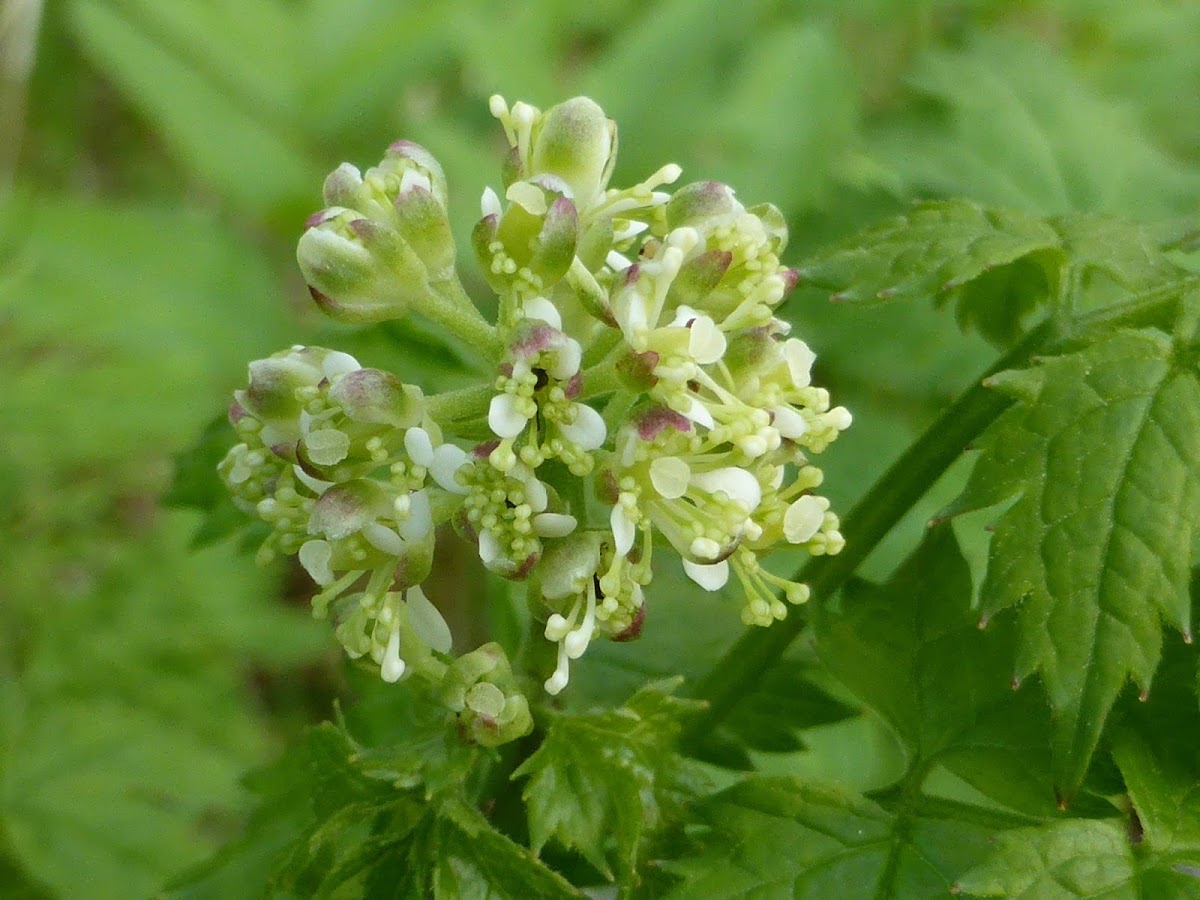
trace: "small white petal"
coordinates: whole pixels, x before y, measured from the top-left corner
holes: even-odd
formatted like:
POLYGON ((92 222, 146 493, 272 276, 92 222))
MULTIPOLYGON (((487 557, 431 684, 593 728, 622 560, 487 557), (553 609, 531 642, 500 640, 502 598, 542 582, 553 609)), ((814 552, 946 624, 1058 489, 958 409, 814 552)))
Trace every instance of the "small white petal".
POLYGON ((534 531, 539 537, 556 538, 565 537, 574 531, 577 525, 577 521, 572 515, 553 513, 542 513, 533 517, 532 522, 534 531))
POLYGON ((621 227, 614 229, 613 243, 618 243, 636 236, 649 228, 648 223, 632 220, 625 220, 621 227))
POLYGON ((698 564, 683 558, 683 567, 687 575, 697 584, 708 591, 716 591, 725 586, 729 577, 729 564, 726 560, 713 564, 698 564))
POLYGON ((481 211, 483 218, 493 214, 499 217, 502 213, 502 207, 498 196, 494 190, 489 186, 484 189, 481 199, 481 211))
POLYGON ((547 508, 549 499, 545 484, 538 479, 531 472, 522 480, 525 493, 525 499, 534 513, 541 513, 547 508))
POLYGON ((518 399, 512 394, 505 393, 495 396, 490 403, 488 417, 488 425, 496 435, 502 438, 514 438, 521 434, 529 420, 517 409, 518 399))
POLYGON ((428 176, 414 168, 407 168, 403 173, 401 177, 398 193, 402 194, 414 187, 418 187, 428 191, 432 191, 432 185, 428 176))
POLYGON ((406 453, 414 464, 428 468, 432 462, 434 452, 431 438, 429 434, 424 428, 413 427, 406 430, 404 437, 404 442, 406 453))
POLYGON ((439 610, 432 604, 419 586, 413 586, 406 594, 409 623, 418 637, 434 650, 441 653, 449 653, 452 646, 452 635, 449 627, 439 610))
POLYGON ((615 272, 620 272, 628 269, 631 263, 626 257, 614 250, 608 253, 606 257, 606 264, 615 272))
POLYGON ((352 355, 339 351, 330 351, 324 358, 322 362, 322 374, 331 381, 339 376, 344 375, 362 368, 360 364, 352 355))
POLYGON ((334 485, 330 482, 315 478, 307 473, 298 465, 293 465, 293 473, 295 477, 320 497, 324 492, 334 485))
POLYGON ((732 500, 742 501, 750 511, 756 509, 761 501, 761 488, 756 477, 746 470, 738 467, 724 467, 711 471, 693 475, 692 482, 712 494, 722 493, 732 500))
POLYGON ((585 404, 577 403, 575 407, 576 416, 574 423, 561 425, 561 430, 565 436, 585 452, 597 449, 604 444, 607 434, 607 428, 603 418, 600 413, 585 404))
POLYGON ((481 560, 486 566, 490 565, 501 557, 502 553, 502 549, 498 539, 491 530, 483 530, 479 536, 479 553, 481 560))
POLYGON ((722 358, 726 350, 727 342, 725 337, 710 317, 706 316, 700 316, 693 321, 689 331, 689 353, 696 362, 703 365, 714 363, 722 358))
POLYGON ((561 381, 567 380, 574 376, 579 370, 582 359, 582 349, 579 343, 571 338, 566 338, 563 345, 552 358, 551 363, 547 368, 547 372, 551 377, 561 381))
POLYGON ((332 549, 328 542, 323 540, 309 540, 300 547, 298 558, 303 567, 318 585, 327 586, 335 580, 330 565, 332 557, 332 549))
POLYGON ((774 417, 774 424, 782 437, 794 440, 800 437, 806 432, 808 427, 807 422, 802 415, 790 406, 778 406, 773 409, 774 417))
POLYGON ((315 464, 324 466, 335 465, 345 459, 349 453, 350 439, 348 435, 336 429, 320 429, 309 433, 304 439, 304 444, 309 459, 315 464))
POLYGON ((405 541, 412 542, 420 541, 427 537, 433 528, 432 514, 429 496, 427 490, 419 490, 409 494, 408 517, 399 526, 399 534, 405 541))
POLYGON ((686 327, 691 322, 699 318, 703 314, 688 305, 681 304, 676 309, 676 313, 674 318, 669 324, 673 327, 686 327))
POLYGON ((815 535, 823 523, 825 510, 817 498, 811 495, 805 495, 792 502, 784 516, 784 533, 790 543, 804 543, 815 535))
POLYGON ((697 398, 691 397, 691 407, 684 413, 685 417, 694 422, 707 428, 713 428, 715 424, 712 414, 704 404, 697 398))
POLYGON ((536 319, 546 322, 554 328, 561 330, 562 326, 562 318, 558 309, 547 297, 537 296, 523 302, 522 308, 527 319, 536 319))
POLYGON ((402 677, 406 667, 404 662, 400 657, 400 633, 398 627, 394 627, 391 634, 381 665, 381 678, 388 683, 394 683, 402 677))
POLYGON ((404 545, 400 536, 397 532, 378 522, 374 521, 363 526, 362 531, 363 536, 370 544, 381 552, 391 556, 401 556, 404 551, 404 545))
POLYGON ((784 343, 783 350, 791 379, 795 387, 807 387, 811 382, 811 368, 817 357, 804 341, 796 338, 790 338, 784 343))
POLYGON ((468 461, 468 454, 461 448, 452 444, 442 444, 433 453, 433 457, 428 470, 440 487, 452 493, 464 495, 470 492, 468 488, 459 484, 455 477, 457 473, 468 461))
POLYGON ((661 457, 656 459, 650 464, 649 473, 651 482, 658 494, 666 499, 676 499, 683 496, 687 489, 691 474, 690 469, 686 462, 676 457, 661 457))
POLYGON ((625 556, 633 546, 636 535, 636 528, 633 522, 626 513, 624 506, 618 503, 613 509, 610 518, 610 523, 614 537, 617 556, 625 556))
POLYGON ((542 190, 529 182, 519 181, 511 184, 506 193, 507 199, 519 205, 533 216, 541 216, 547 212, 547 204, 542 190))

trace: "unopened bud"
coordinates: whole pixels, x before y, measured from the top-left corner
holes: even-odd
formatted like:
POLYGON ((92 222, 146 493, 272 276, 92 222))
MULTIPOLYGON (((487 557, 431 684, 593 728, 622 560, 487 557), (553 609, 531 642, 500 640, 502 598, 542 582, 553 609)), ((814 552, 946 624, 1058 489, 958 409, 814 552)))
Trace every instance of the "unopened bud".
POLYGON ((617 137, 616 125, 606 117, 600 106, 588 97, 577 97, 554 106, 544 114, 533 148, 531 163, 534 173, 549 173, 562 179, 569 187, 576 202, 582 206, 589 205, 606 187, 615 157, 617 137))
POLYGON ((415 300, 428 292, 427 274, 424 265, 398 232, 388 226, 360 217, 354 210, 330 209, 301 236, 297 249, 297 260, 316 301, 327 314, 340 321, 359 324, 376 322, 403 317, 415 300))

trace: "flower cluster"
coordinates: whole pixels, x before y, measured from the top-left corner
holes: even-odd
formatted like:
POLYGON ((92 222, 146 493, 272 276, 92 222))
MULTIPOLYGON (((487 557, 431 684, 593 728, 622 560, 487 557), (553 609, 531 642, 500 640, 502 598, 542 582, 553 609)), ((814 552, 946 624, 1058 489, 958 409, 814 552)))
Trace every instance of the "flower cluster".
POLYGON ((642 630, 655 550, 670 551, 701 589, 720 590, 735 576, 746 624, 768 625, 808 598, 808 588, 768 572, 760 560, 778 546, 795 545, 813 554, 836 554, 843 545, 837 517, 816 490, 823 474, 809 461, 850 425, 850 414, 811 381, 814 354, 774 313, 796 282, 780 260, 788 235, 783 215, 769 204, 746 208, 727 185, 704 181, 666 192, 682 172, 670 164, 630 188, 609 187, 617 146, 616 127, 593 101, 579 97, 545 111, 494 97, 490 106, 509 140, 498 189, 486 189, 471 243, 484 277, 499 298, 497 320, 489 323, 472 305, 457 278, 442 169, 425 149, 400 141, 366 174, 345 163, 325 180, 326 209, 311 218, 297 248, 300 266, 320 307, 339 320, 363 324, 419 312, 465 337, 490 359, 496 375, 490 385, 432 396, 336 351, 297 347, 251 365, 249 387, 237 393, 230 415, 241 438, 219 469, 237 503, 273 527, 259 555, 295 554, 321 590, 313 600, 316 615, 333 614, 346 653, 375 661, 387 682, 414 672, 434 680, 467 735, 486 744, 511 739, 530 727, 529 709, 501 649, 493 644, 452 660, 450 631, 420 586, 433 564, 435 527, 447 522, 476 546, 484 568, 503 578, 526 581, 535 620, 558 656, 544 689, 554 695, 568 684, 570 666, 596 637, 631 640, 642 630))

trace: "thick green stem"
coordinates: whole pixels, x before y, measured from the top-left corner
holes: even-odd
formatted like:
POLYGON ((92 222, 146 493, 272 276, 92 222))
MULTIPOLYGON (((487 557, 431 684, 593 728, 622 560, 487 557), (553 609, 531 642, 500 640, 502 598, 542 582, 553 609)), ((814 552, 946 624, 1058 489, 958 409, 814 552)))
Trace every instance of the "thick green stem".
POLYGON ((502 346, 497 329, 485 319, 465 291, 456 276, 433 283, 431 293, 417 308, 421 314, 443 326, 462 341, 481 352, 491 361, 498 360, 502 354, 502 346))
MULTIPOLYGON (((834 594, 978 433, 1012 402, 1009 398, 983 387, 982 380, 995 372, 1021 366, 1045 344, 1051 332, 1047 325, 1032 332, 998 362, 939 417, 884 475, 846 517, 842 529, 847 541, 845 549, 835 557, 813 557, 797 574, 797 579, 810 585, 816 603, 834 594)), ((705 712, 693 720, 683 737, 684 746, 696 744, 726 716, 737 701, 776 663, 807 622, 795 607, 787 618, 768 627, 748 630, 694 687, 692 693, 709 704, 705 712)))

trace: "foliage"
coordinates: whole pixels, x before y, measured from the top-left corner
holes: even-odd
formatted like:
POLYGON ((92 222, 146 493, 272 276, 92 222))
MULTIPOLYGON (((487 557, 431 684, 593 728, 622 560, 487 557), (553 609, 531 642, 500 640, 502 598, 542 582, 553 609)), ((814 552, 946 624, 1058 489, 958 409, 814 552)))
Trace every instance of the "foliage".
MULTIPOLYGON (((395 3, 390 0, 77 0, 56 4, 0 2, 0 350, 8 363, 0 404, 5 466, 0 488, 0 895, 19 897, 570 897, 614 891, 621 897, 1188 897, 1200 894, 1200 659, 1193 643, 1200 492, 1196 209, 1200 194, 1200 92, 1195 91, 1200 17, 1192 5, 1085 0, 694 2, 395 3), (596 648, 560 697, 532 701, 532 734, 494 749, 459 738, 470 722, 411 681, 393 686, 332 652, 328 632, 301 611, 313 587, 296 567, 256 568, 245 550, 260 544, 213 471, 233 439, 223 412, 247 362, 293 343, 335 345, 434 394, 495 374, 480 346, 436 322, 334 327, 319 320, 294 272, 294 248, 327 171, 405 136, 431 148, 454 188, 449 220, 464 247, 497 149, 485 99, 494 91, 550 105, 578 92, 595 97, 622 127, 618 181, 635 182, 672 159, 692 178, 729 181, 748 205, 772 199, 787 218, 800 286, 779 313, 818 354, 815 377, 854 413, 854 425, 824 457, 827 495, 846 515, 842 556, 776 555, 771 571, 813 585, 813 597, 774 627, 740 635, 734 596, 702 593, 659 558, 641 640, 596 648), (8 10, 42 11, 29 79, 6 65, 24 32, 8 10)), ((512 683, 536 699, 544 672, 520 591, 440 545, 434 578, 461 652, 495 640, 513 662, 512 683)), ((466 288, 483 297, 484 273, 461 252, 466 288)))

